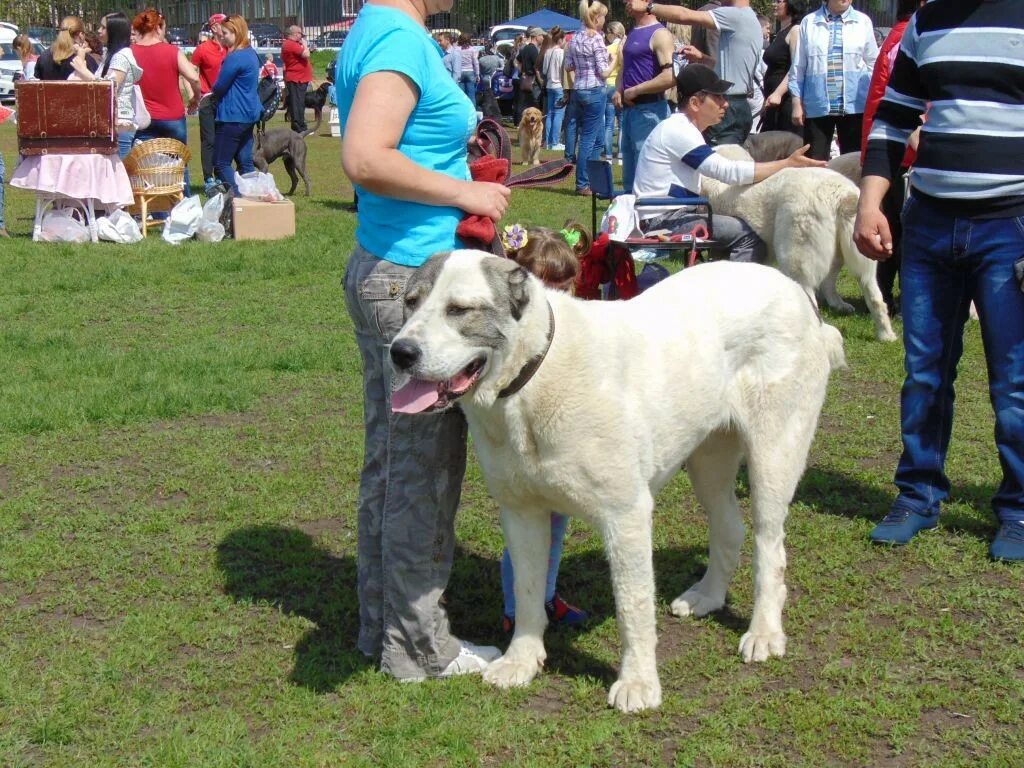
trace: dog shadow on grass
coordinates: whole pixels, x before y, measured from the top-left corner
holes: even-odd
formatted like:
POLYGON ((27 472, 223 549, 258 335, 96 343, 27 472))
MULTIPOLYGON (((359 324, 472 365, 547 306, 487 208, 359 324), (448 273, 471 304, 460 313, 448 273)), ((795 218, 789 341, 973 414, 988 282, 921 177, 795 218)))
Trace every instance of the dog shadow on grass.
MULTIPOLYGON (((286 614, 302 616, 315 625, 294 647, 295 665, 290 678, 294 683, 320 693, 331 692, 351 676, 376 664, 356 648, 359 620, 356 559, 353 554, 335 555, 306 533, 295 528, 270 525, 241 528, 228 534, 217 547, 217 564, 224 575, 226 593, 240 602, 268 603, 286 614)), ((591 620, 582 629, 549 629, 544 638, 548 653, 546 669, 565 676, 591 676, 610 684, 617 676, 616 668, 581 648, 576 637, 594 631, 615 614, 609 570, 604 554, 597 549, 565 556, 559 575, 559 592, 591 613, 591 620)), ((471 641, 506 648, 510 638, 501 631, 502 601, 499 553, 489 557, 457 546, 452 574, 444 598, 454 632, 471 641)), ((660 601, 670 601, 680 589, 698 579, 705 566, 705 548, 657 550, 654 557, 660 601)), ((731 628, 738 628, 743 622, 725 609, 708 618, 731 628)), ((609 654, 618 662, 618 648, 609 654)))
MULTIPOLYGON (((824 513, 852 519, 863 519, 876 523, 884 518, 896 496, 896 486, 888 485, 884 488, 860 480, 856 477, 825 469, 811 467, 807 471, 799 486, 794 500, 810 505, 824 513)), ((944 505, 940 520, 943 528, 959 533, 965 533, 986 541, 991 539, 998 526, 988 503, 996 490, 996 485, 958 484, 954 482, 950 497, 963 505, 944 505), (966 513, 963 506, 972 510, 966 513)))

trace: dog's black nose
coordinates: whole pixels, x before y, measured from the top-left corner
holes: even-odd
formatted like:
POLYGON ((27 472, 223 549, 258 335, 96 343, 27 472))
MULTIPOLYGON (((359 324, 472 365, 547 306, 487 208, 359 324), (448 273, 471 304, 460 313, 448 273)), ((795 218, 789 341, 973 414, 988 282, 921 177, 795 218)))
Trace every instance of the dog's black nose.
POLYGON ((405 339, 400 339, 392 344, 390 352, 393 363, 400 370, 406 370, 412 367, 419 359, 421 355, 420 349, 415 342, 405 339))

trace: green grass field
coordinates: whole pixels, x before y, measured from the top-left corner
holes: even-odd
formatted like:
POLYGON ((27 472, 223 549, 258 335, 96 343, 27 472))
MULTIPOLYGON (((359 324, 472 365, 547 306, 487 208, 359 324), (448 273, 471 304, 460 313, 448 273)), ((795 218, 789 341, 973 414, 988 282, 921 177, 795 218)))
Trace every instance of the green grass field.
MULTIPOLYGON (((866 534, 887 509, 897 454, 901 348, 874 342, 869 319, 851 281, 841 286, 860 314, 830 318, 845 334, 849 370, 834 375, 808 470, 792 507, 788 530, 787 657, 745 666, 736 653, 752 604, 749 542, 726 609, 705 620, 678 621, 667 606, 706 566, 707 531, 684 474, 657 499, 655 539, 662 709, 631 717, 606 708, 606 689, 615 678, 619 647, 607 566, 598 539, 579 522, 571 527, 559 584, 563 594, 596 616, 583 632, 549 632, 547 670, 527 689, 505 693, 472 678, 402 686, 377 671, 356 651, 355 506, 362 448, 360 368, 339 285, 356 226, 336 139, 308 138, 312 198, 296 197, 298 235, 283 242, 166 245, 154 234, 140 246, 33 244, 30 239, 33 198, 7 188, 7 223, 14 237, 0 247, 0 765, 22 766, 1024 766, 1024 570, 986 559, 995 522, 987 503, 1000 477, 978 327, 968 327, 949 468, 955 490, 939 527, 900 551, 871 547, 866 534)), ((448 596, 454 629, 468 639, 502 645, 499 564, 502 542, 495 506, 471 462, 458 521, 460 546, 448 596)), ((514 193, 509 221, 560 226, 570 216, 589 223, 589 202, 574 195, 571 185, 514 193)), ((16 161, 14 128, 4 125, 0 142, 10 176, 16 161)), ((193 178, 198 180, 198 131, 193 124, 193 178)))

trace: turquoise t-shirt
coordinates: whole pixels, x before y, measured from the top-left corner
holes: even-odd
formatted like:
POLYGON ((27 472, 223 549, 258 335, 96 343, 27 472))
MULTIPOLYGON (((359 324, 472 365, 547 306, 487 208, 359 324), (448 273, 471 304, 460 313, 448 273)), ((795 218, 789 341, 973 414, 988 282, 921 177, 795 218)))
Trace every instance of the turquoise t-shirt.
MULTIPOLYGON (((442 50, 425 29, 405 14, 389 7, 364 4, 346 39, 336 66, 336 88, 340 125, 343 135, 358 83, 363 76, 382 71, 395 71, 408 77, 419 91, 419 98, 410 116, 398 146, 399 151, 421 166, 461 180, 471 179, 467 161, 467 143, 475 126, 475 108, 444 68, 442 50)), ((454 232, 465 212, 453 207, 441 207, 383 197, 358 187, 359 207, 356 237, 361 246, 374 255, 393 263, 414 267, 421 266, 433 253, 463 247, 454 232)))

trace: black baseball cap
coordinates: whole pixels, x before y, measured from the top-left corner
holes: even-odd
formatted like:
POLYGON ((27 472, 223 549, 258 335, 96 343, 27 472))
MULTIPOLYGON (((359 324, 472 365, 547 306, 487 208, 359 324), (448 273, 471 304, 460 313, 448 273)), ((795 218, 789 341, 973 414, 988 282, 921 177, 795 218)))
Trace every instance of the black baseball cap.
POLYGON ((682 107, 691 96, 700 92, 725 95, 734 83, 719 78, 713 70, 705 65, 699 64, 689 64, 681 69, 676 79, 678 102, 682 107))

